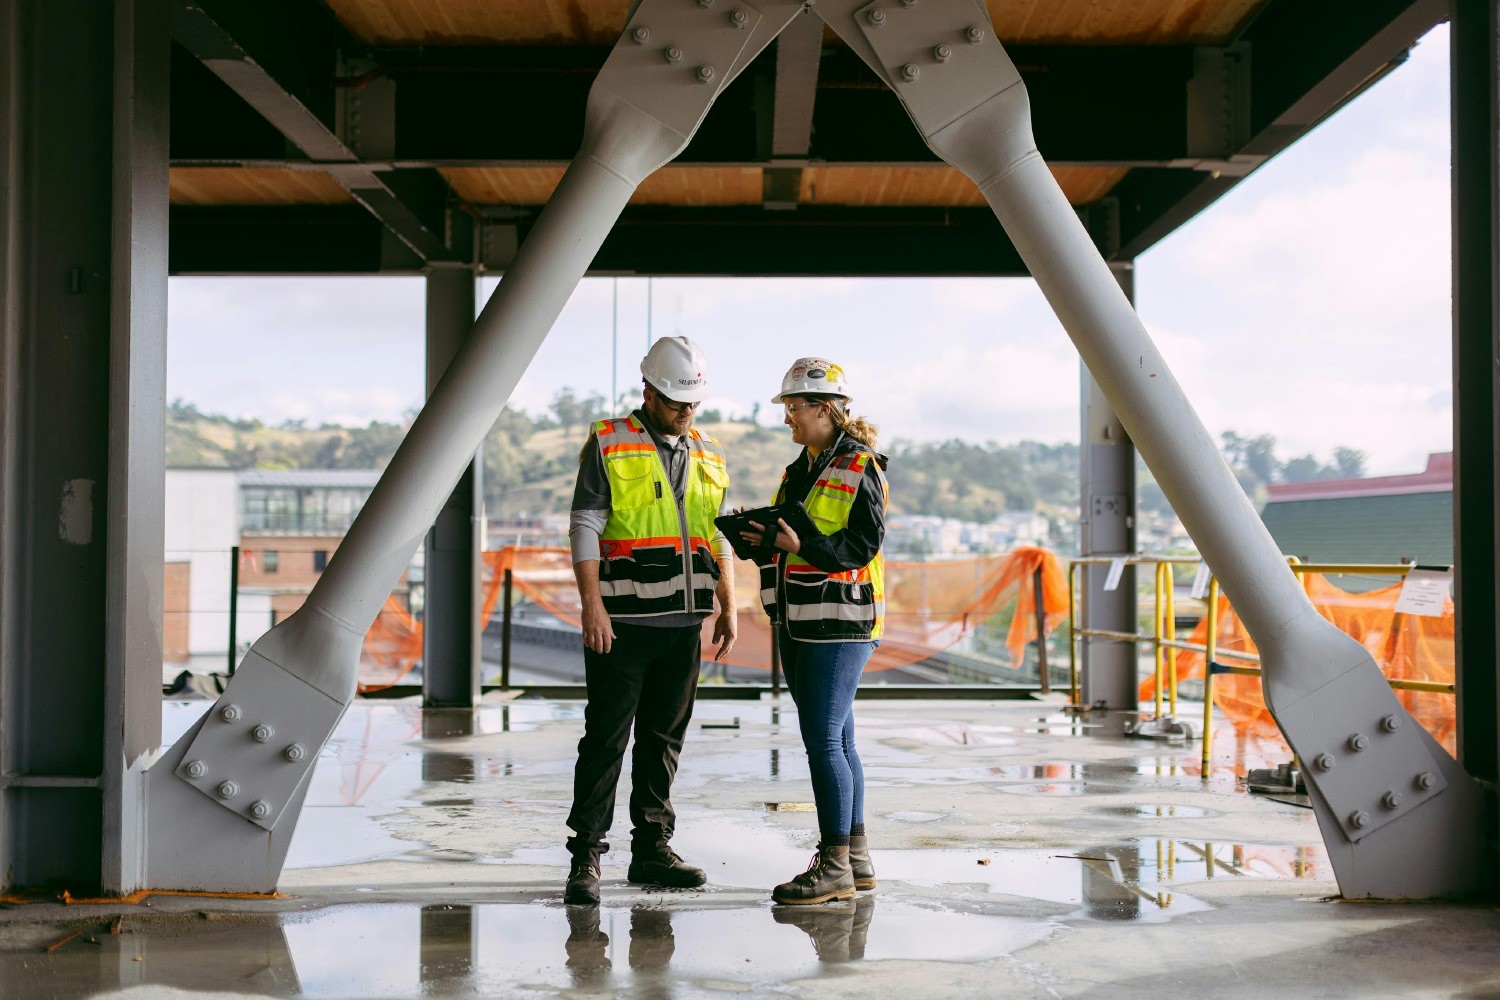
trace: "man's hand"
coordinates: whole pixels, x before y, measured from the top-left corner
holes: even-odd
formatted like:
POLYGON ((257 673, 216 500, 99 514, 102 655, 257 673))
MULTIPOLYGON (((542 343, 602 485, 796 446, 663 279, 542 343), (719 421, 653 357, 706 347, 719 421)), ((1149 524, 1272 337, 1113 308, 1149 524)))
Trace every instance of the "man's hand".
POLYGON ((714 657, 715 662, 722 660, 734 646, 737 636, 737 615, 733 608, 720 612, 716 619, 712 641, 719 644, 714 657))
POLYGON ((605 655, 610 651, 615 637, 610 619, 605 609, 600 591, 599 578, 600 563, 596 560, 586 560, 574 564, 574 571, 578 586, 582 615, 583 638, 587 649, 605 655))
POLYGON ((582 614, 583 637, 587 648, 597 653, 604 654, 609 653, 615 638, 611 621, 605 610, 602 600, 596 598, 592 601, 585 601, 582 614))

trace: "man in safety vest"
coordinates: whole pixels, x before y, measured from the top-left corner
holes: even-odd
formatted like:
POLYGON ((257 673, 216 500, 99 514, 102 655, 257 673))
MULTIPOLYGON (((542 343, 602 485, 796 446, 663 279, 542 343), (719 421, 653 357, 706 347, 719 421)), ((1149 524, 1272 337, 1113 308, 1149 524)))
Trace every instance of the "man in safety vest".
POLYGON ((703 870, 686 864, 669 846, 676 819, 669 795, 695 698, 700 662, 702 621, 712 613, 716 592, 720 610, 713 633, 717 660, 727 654, 736 637, 731 548, 713 522, 723 508, 728 479, 723 451, 717 442, 692 428, 695 410, 708 393, 703 354, 684 336, 657 340, 641 363, 644 404, 627 417, 597 422, 581 454, 570 525, 574 569, 581 599, 588 701, 575 771, 568 847, 573 858, 564 896, 568 904, 598 905, 601 860, 612 818, 624 752, 634 723, 631 796, 632 858, 627 875, 631 882, 682 888, 700 887, 707 880, 703 870))

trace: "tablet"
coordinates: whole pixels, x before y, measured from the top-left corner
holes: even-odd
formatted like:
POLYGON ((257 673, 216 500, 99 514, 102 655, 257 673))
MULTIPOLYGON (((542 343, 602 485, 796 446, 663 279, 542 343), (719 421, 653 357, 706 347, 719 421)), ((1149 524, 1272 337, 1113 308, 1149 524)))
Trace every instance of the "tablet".
MULTIPOLYGON (((800 537, 806 537, 819 532, 800 500, 778 505, 756 508, 739 513, 719 516, 714 522, 726 536, 738 558, 754 561, 764 561, 775 547, 769 544, 754 548, 740 536, 742 531, 755 531, 752 521, 766 528, 774 529, 778 519, 784 520, 800 537)), ((768 541, 776 535, 773 530, 768 533, 768 541)))

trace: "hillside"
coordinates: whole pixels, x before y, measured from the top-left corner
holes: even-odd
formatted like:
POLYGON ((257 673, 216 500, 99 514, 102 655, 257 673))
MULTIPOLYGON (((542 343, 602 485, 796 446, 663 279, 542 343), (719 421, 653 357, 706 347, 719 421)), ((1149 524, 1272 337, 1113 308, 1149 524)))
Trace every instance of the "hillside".
MULTIPOLYGON (((889 460, 892 512, 987 521, 1005 511, 1038 511, 1066 523, 1076 520, 1078 500, 1078 449, 1075 443, 976 444, 957 440, 917 443, 898 440, 880 443, 889 460)), ((410 424, 374 422, 362 427, 289 423, 276 426, 201 412, 197 406, 178 400, 169 406, 166 433, 169 467, 380 469, 388 463, 410 424)), ((505 409, 484 445, 484 486, 487 510, 494 517, 566 512, 570 505, 579 451, 602 399, 577 400, 564 391, 547 416, 505 409)), ((768 501, 784 466, 798 453, 784 428, 724 419, 715 411, 706 411, 698 427, 723 443, 729 458, 732 504, 754 505, 768 501)), ((1223 435, 1225 453, 1249 495, 1259 498, 1268 483, 1362 475, 1365 455, 1347 448, 1336 449, 1333 462, 1325 465, 1309 455, 1283 461, 1276 457, 1273 437, 1247 439, 1231 432, 1223 435)), ((1166 501, 1143 466, 1138 475, 1142 510, 1167 511, 1166 501)))

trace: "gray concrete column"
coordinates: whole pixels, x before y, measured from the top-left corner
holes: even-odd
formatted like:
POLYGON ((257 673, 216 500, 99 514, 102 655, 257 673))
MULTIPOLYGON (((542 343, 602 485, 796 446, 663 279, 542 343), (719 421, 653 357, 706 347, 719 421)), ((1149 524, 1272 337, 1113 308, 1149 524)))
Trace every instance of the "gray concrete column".
MULTIPOLYGON (((1492 783, 1500 779, 1500 699, 1497 695, 1497 672, 1500 668, 1500 618, 1496 612, 1500 586, 1500 555, 1497 522, 1500 518, 1500 324, 1500 208, 1500 130, 1500 68, 1496 68, 1500 33, 1500 4, 1495 0, 1454 0, 1451 38, 1452 84, 1453 246, 1454 492, 1456 636, 1459 758, 1472 775, 1492 783)), ((1491 846, 1497 834, 1491 817, 1491 846)))
MULTIPOLYGON (((1135 448, 1097 383, 1081 364, 1080 512, 1079 552, 1086 556, 1130 555, 1136 551, 1135 513, 1136 509, 1135 448)), ((1137 709, 1137 651, 1133 644, 1092 638, 1083 642, 1082 671, 1082 697, 1086 704, 1126 710, 1137 709)), ((1104 590, 1110 567, 1096 566, 1083 569, 1081 588, 1084 595, 1083 627, 1133 633, 1137 627, 1136 572, 1127 566, 1114 590, 1104 590)), ((1128 298, 1134 303, 1132 261, 1110 264, 1128 298)))
MULTIPOLYGON (((476 456, 441 509, 425 544, 423 700, 428 707, 466 707, 476 704, 480 695, 481 646, 478 625, 481 595, 480 572, 481 566, 482 460, 476 456)), ((430 396, 475 320, 476 276, 466 267, 434 267, 427 272, 426 343, 427 390, 430 396)))
POLYGON ((56 883, 77 892, 127 892, 144 884, 142 760, 160 745, 168 166, 169 7, 165 0, 49 0, 0 6, 0 281, 0 684, 0 887, 56 883))

